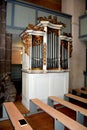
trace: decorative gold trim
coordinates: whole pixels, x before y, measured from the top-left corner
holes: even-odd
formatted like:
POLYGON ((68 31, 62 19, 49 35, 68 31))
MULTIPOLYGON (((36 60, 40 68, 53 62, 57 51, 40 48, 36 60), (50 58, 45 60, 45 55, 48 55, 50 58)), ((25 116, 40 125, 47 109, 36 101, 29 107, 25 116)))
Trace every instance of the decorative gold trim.
POLYGON ((44 27, 40 27, 36 25, 31 24, 27 24, 29 25, 25 28, 28 30, 40 31, 44 31, 44 27))
POLYGON ((63 70, 63 68, 48 68, 50 69, 46 69, 49 70, 63 70))
POLYGON ((48 34, 53 33, 58 36, 59 34, 59 29, 55 29, 51 28, 48 27, 48 31, 47 32, 48 34))
POLYGON ((32 40, 32 46, 36 46, 40 45, 43 41, 43 36, 35 35, 33 35, 32 40))
POLYGON ((41 21, 48 21, 54 24, 61 25, 64 27, 66 27, 66 26, 63 22, 59 21, 57 21, 57 16, 53 16, 53 19, 52 16, 51 15, 47 17, 43 16, 45 17, 38 17, 38 21, 40 22, 41 21))
POLYGON ((43 46, 43 64, 46 65, 47 61, 46 59, 47 49, 46 43, 44 43, 43 46))
MULTIPOLYGON (((68 41, 64 40, 61 40, 61 47, 63 44, 64 48, 66 48, 68 51, 68 41)), ((69 42, 69 56, 72 57, 72 51, 73 49, 72 42, 69 42)))
POLYGON ((43 70, 40 68, 32 68, 32 70, 43 70))
POLYGON ((30 55, 30 51, 31 41, 31 36, 29 35, 25 32, 22 37, 21 39, 22 39, 23 44, 25 48, 25 53, 28 55, 30 55))

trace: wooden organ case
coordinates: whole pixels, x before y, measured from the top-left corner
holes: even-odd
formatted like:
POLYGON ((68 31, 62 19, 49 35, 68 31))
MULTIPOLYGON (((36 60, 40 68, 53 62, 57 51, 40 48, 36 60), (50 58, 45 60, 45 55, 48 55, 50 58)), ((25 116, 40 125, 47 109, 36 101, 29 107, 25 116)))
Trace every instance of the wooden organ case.
POLYGON ((72 39, 70 34, 65 33, 61 34, 61 30, 65 27, 65 24, 61 22, 57 22, 57 18, 55 16, 53 19, 49 16, 47 19, 45 16, 45 19, 40 17, 39 20, 39 24, 34 26, 35 25, 29 24, 25 31, 21 34, 21 38, 24 46, 23 47, 22 74, 22 101, 24 105, 28 108, 29 104, 29 99, 35 98, 39 98, 45 102, 47 102, 47 97, 51 95, 59 96, 59 97, 63 98, 64 94, 67 93, 68 93, 69 85, 69 58, 71 57, 72 49, 72 39))

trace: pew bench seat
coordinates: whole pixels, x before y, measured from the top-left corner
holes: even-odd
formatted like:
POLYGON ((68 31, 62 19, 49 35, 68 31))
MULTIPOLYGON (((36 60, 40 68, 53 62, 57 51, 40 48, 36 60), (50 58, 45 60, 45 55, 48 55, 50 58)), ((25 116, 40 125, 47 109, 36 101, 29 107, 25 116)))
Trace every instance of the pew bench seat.
POLYGON ((34 130, 32 128, 25 119, 24 117, 17 108, 13 102, 5 102, 3 105, 4 109, 5 109, 8 116, 15 130, 34 130), (27 122, 27 125, 23 126, 20 125, 19 120, 20 120, 23 119, 27 122))
POLYGON ((73 90, 80 94, 84 94, 87 95, 87 90, 75 89, 73 90))
POLYGON ((79 106, 73 104, 69 102, 55 96, 49 96, 48 99, 48 103, 50 106, 54 106, 53 105, 54 102, 59 103, 64 106, 73 110, 76 112, 76 119, 79 123, 84 124, 84 116, 87 116, 87 109, 85 109, 79 106))
POLYGON ((87 99, 79 96, 74 95, 74 94, 69 93, 64 95, 66 99, 66 96, 68 98, 72 98, 73 99, 81 102, 87 104, 87 99))
POLYGON ((73 89, 72 92, 73 94, 78 95, 87 99, 87 90, 79 89, 73 89))
POLYGON ((87 128, 82 125, 76 121, 74 120, 62 113, 50 106, 46 104, 40 100, 36 98, 35 99, 31 99, 30 102, 30 111, 32 111, 32 113, 36 112, 38 107, 44 111, 52 117, 54 118, 55 123, 54 128, 55 126, 54 130, 64 130, 64 127, 65 125, 68 129, 73 130, 87 130, 87 128))

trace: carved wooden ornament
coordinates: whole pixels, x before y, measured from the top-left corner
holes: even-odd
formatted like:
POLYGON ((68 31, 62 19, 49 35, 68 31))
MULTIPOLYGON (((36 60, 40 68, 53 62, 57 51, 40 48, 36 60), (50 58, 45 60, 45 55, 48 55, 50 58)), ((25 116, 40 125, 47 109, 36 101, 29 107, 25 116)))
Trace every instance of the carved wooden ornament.
POLYGON ((31 41, 31 36, 26 33, 24 33, 22 37, 22 41, 25 48, 25 53, 28 55, 30 55, 30 51, 31 41))

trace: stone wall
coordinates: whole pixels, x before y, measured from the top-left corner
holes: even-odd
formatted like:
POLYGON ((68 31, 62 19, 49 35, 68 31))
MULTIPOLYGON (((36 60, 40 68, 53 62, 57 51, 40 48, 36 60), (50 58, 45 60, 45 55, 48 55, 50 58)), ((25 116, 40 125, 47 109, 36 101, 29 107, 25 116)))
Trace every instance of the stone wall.
POLYGON ((5 51, 5 63, 6 61, 5 66, 6 66, 5 69, 6 72, 11 72, 11 66, 12 52, 12 34, 8 33, 6 33, 6 38, 5 51))
POLYGON ((69 86, 70 84, 70 90, 77 88, 80 88, 84 86, 84 77, 83 73, 86 68, 86 43, 81 41, 80 42, 79 35, 79 16, 83 15, 85 11, 85 0, 63 0, 62 5, 62 12, 72 15, 72 29, 73 45, 73 49, 72 58, 70 60, 70 81, 69 86))
POLYGON ((5 43, 6 29, 6 2, 4 0, 0 0, 0 74, 4 72, 5 72, 5 43))
POLYGON ((11 72, 11 51, 12 49, 11 50, 12 46, 12 35, 7 33, 6 32, 6 1, 4 0, 0 0, 0 76, 5 72, 11 72))

